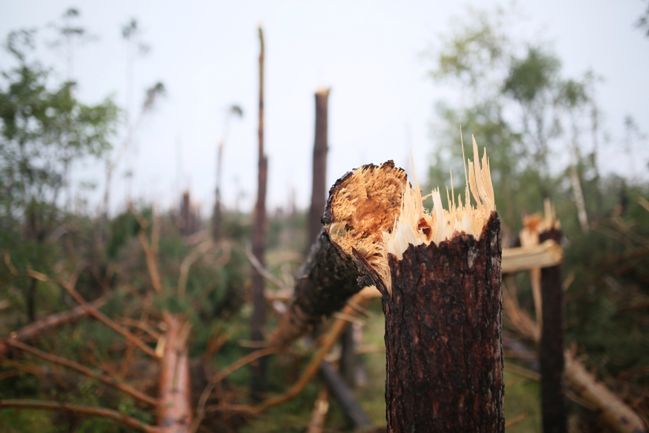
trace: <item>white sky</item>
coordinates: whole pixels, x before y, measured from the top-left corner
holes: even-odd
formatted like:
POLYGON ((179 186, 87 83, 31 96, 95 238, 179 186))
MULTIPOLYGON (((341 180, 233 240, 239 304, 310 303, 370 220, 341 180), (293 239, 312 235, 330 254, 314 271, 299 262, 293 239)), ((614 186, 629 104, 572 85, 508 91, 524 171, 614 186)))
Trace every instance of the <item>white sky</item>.
MULTIPOLYGON (((296 189, 298 206, 305 206, 309 199, 314 107, 313 91, 320 86, 330 86, 330 146, 328 176, 329 184, 346 171, 364 163, 392 159, 404 165, 411 147, 417 171, 423 176, 434 148, 430 127, 435 101, 450 94, 425 77, 430 65, 422 54, 451 26, 451 19, 466 13, 466 3, 435 1, 315 1, 295 0, 273 1, 86 1, 76 4, 58 0, 0 0, 0 36, 15 28, 39 26, 57 19, 66 8, 77 5, 82 11, 82 23, 101 39, 75 50, 73 77, 79 81, 82 99, 93 102, 113 93, 119 105, 126 106, 126 48, 120 36, 121 25, 131 17, 137 18, 153 51, 135 64, 135 111, 146 87, 158 80, 164 81, 169 94, 137 132, 136 147, 126 160, 134 169, 132 196, 166 206, 176 202, 181 190, 188 187, 206 214, 213 202, 216 144, 223 131, 225 109, 234 102, 244 107, 244 119, 232 122, 225 155, 224 198, 232 206, 239 189, 246 194, 241 206, 249 208, 255 193, 256 159, 257 23, 264 24, 267 45, 266 146, 269 157, 269 207, 287 204, 290 189, 296 189)), ((645 6, 640 0, 615 1, 605 0, 577 1, 549 0, 525 2, 516 8, 527 18, 512 34, 536 35, 553 44, 568 76, 578 77, 590 67, 605 79, 597 94, 613 141, 620 141, 622 118, 631 113, 644 131, 649 131, 649 40, 633 25, 645 6)), ((93 163, 77 170, 78 179, 98 182, 97 201, 103 190, 103 165, 93 163)), ((127 184, 120 176, 126 165, 122 165, 113 189, 113 209, 124 205, 127 184)), ((616 170, 615 164, 628 164, 628 160, 604 154, 604 171, 616 170)), ((503 2, 486 1, 469 3, 476 8, 492 9, 503 2)), ((647 149, 639 149, 647 161, 647 149)))

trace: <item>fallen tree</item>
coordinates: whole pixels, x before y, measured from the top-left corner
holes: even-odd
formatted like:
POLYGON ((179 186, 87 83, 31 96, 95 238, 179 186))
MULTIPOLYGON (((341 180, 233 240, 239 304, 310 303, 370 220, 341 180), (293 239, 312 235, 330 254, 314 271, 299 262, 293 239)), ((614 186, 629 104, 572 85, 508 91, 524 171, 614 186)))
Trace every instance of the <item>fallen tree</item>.
POLYGON ((359 261, 358 256, 371 264, 384 259, 376 246, 385 231, 391 231, 401 207, 401 198, 407 182, 405 171, 395 167, 391 160, 379 166, 367 165, 347 173, 331 187, 322 222, 323 227, 296 279, 294 296, 287 313, 283 315, 279 325, 269 338, 269 344, 273 346, 284 346, 313 329, 323 318, 341 309, 348 299, 364 287, 371 284, 359 261))

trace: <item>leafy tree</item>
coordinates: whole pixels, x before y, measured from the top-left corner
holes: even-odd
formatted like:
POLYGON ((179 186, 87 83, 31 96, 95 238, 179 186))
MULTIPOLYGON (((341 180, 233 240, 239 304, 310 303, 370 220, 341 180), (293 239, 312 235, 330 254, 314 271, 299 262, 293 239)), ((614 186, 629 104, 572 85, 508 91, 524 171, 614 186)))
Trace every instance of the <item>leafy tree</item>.
MULTIPOLYGON (((0 225, 4 238, 2 243, 8 247, 15 242, 34 242, 36 248, 45 244, 48 236, 58 222, 61 211, 59 207, 61 190, 65 185, 68 166, 74 162, 91 157, 99 157, 110 148, 118 117, 118 110, 112 100, 107 99, 96 104, 88 104, 81 101, 75 95, 75 83, 71 81, 56 82, 51 69, 32 59, 36 44, 36 32, 23 30, 9 33, 5 47, 15 64, 2 71, 0 81, 0 225), (23 233, 15 233, 18 227, 23 233)), ((28 317, 34 319, 33 295, 28 301, 28 317)), ((35 289, 30 282, 31 292, 35 289)))

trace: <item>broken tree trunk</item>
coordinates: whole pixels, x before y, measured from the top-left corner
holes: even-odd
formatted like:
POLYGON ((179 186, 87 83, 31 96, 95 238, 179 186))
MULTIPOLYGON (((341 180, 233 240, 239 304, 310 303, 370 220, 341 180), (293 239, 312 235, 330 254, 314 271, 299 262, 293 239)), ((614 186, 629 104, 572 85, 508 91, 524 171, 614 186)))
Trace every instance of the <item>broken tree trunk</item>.
MULTIPOLYGON (((265 46, 263 29, 259 26, 258 33, 260 48, 258 61, 259 67, 258 124, 258 173, 257 196, 254 214, 254 221, 252 239, 252 249, 253 255, 263 268, 265 266, 266 220, 266 201, 268 160, 265 154, 264 145, 264 68, 265 46)), ((251 341, 264 341, 264 336, 263 330, 266 319, 266 305, 264 291, 264 278, 259 271, 253 268, 252 279, 252 298, 253 310, 251 318, 251 341)), ((251 392, 253 399, 260 399, 265 389, 266 375, 266 364, 265 359, 261 359, 252 365, 251 386, 251 392)))
POLYGON ((330 88, 323 88, 315 92, 315 136, 313 152, 312 183, 311 201, 308 218, 307 247, 311 245, 316 239, 321 229, 321 224, 320 220, 326 204, 326 182, 328 139, 328 99, 330 92, 330 88))
POLYGON ((464 234, 439 244, 409 246, 400 260, 391 255, 392 290, 382 298, 386 321, 385 335, 387 364, 386 394, 388 432, 504 432, 503 397, 503 365, 501 345, 500 256, 500 225, 496 214, 490 218, 479 240, 464 234))
POLYGON ((424 211, 420 189, 406 188, 401 211, 392 233, 384 236, 383 246, 388 260, 367 267, 376 285, 381 291, 385 317, 387 430, 392 433, 411 432, 459 433, 466 432, 503 433, 505 427, 503 405, 504 388, 501 331, 501 248, 500 229, 486 155, 479 162, 477 148, 474 140, 474 163, 469 160, 465 203, 448 198, 448 210, 443 207, 438 189, 432 192, 433 209, 431 214, 424 211), (477 205, 470 204, 469 189, 477 205))
POLYGON ((407 182, 404 170, 395 167, 391 160, 379 166, 367 165, 347 173, 332 186, 322 220, 324 226, 310 250, 309 254, 296 279, 294 297, 288 310, 269 339, 269 344, 275 346, 285 346, 295 339, 314 329, 323 318, 341 309, 349 298, 370 283, 365 278, 356 256, 362 257, 370 263, 383 259, 381 251, 377 249, 384 232, 391 232, 401 207, 401 198, 407 182))
POLYGON ((159 433, 188 433, 192 420, 190 376, 187 342, 189 331, 189 326, 187 322, 178 316, 164 312, 164 321, 167 328, 164 337, 164 346, 160 370, 158 417, 159 433))
MULTIPOLYGON (((541 400, 543 429, 543 433, 567 433, 567 417, 566 412, 564 379, 563 300, 560 265, 549 267, 541 268, 541 302, 542 308, 541 333, 539 354, 541 375, 541 400)), ((552 240, 559 244, 561 240, 561 233, 558 228, 553 226, 539 234, 539 241, 552 240)))

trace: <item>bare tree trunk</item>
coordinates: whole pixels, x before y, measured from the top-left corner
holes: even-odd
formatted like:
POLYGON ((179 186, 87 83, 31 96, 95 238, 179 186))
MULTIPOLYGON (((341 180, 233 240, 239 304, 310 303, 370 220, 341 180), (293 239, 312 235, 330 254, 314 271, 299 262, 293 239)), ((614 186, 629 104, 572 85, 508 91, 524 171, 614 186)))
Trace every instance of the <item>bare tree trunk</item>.
POLYGON ((311 201, 307 223, 308 227, 307 249, 316 239, 321 229, 321 224, 320 220, 324 210, 326 202, 326 182, 327 162, 328 140, 328 99, 331 89, 325 88, 318 90, 315 94, 315 136, 313 152, 313 161, 312 174, 313 178, 312 185, 311 201))
MULTIPOLYGON (((257 197, 254 213, 254 220, 252 246, 252 253, 263 268, 265 266, 266 218, 267 161, 264 149, 264 63, 265 49, 263 29, 259 26, 258 33, 260 48, 258 61, 259 65, 258 129, 258 174, 257 197)), ((264 278, 257 270, 253 269, 252 284, 252 295, 253 311, 251 319, 251 340, 256 341, 264 341, 263 329, 266 319, 266 305, 264 293, 264 278)), ((251 392, 254 399, 259 399, 265 390, 266 370, 266 364, 265 359, 261 359, 252 365, 251 392)))
POLYGON ((503 395, 504 389, 501 332, 501 265, 500 222, 493 212, 479 239, 463 234, 455 236, 439 245, 410 245, 399 259, 389 255, 392 285, 390 294, 383 285, 383 307, 386 319, 385 339, 387 364, 386 397, 388 432, 412 432, 459 433, 463 432, 504 433, 503 395))
POLYGON ((192 417, 190 375, 187 342, 189 331, 189 324, 180 317, 164 312, 164 321, 167 328, 164 341, 164 350, 161 361, 159 391, 160 400, 158 408, 158 427, 160 433, 189 433, 192 417))
MULTIPOLYGON (((567 433, 567 421, 565 399, 564 375, 563 304, 560 265, 542 268, 541 275, 542 314, 540 348, 539 352, 541 375, 541 398, 543 429, 543 433, 567 433)), ((539 243, 550 239, 560 244, 562 235, 558 229, 552 228, 539 234, 539 243)))

